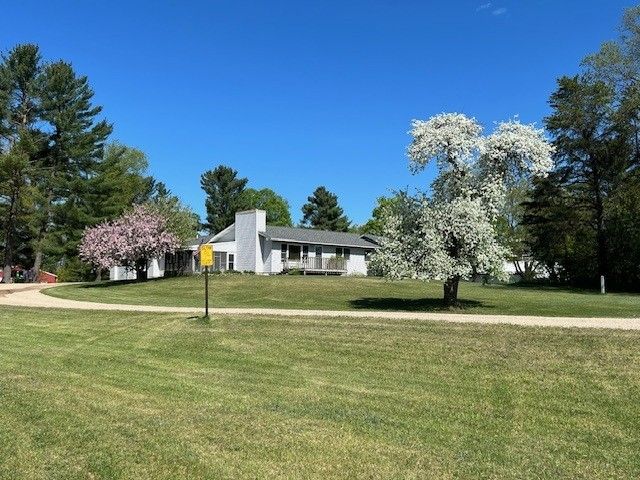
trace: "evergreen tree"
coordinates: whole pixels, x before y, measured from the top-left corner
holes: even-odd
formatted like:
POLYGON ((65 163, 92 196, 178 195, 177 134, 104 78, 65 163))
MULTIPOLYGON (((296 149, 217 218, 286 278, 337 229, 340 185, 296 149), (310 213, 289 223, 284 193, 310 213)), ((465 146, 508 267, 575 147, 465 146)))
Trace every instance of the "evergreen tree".
POLYGON ((613 90, 605 83, 577 76, 572 78, 564 77, 558 81, 559 89, 552 95, 550 103, 554 111, 546 120, 547 127, 554 137, 557 168, 564 186, 570 194, 571 206, 574 215, 582 215, 587 225, 592 227, 594 235, 593 256, 597 259, 595 271, 590 275, 594 282, 601 275, 608 275, 608 243, 606 227, 606 208, 607 200, 618 182, 620 176, 626 169, 628 160, 625 156, 625 141, 614 119, 613 90))
POLYGON ((207 214, 206 221, 203 227, 211 233, 215 233, 219 232, 233 223, 235 219, 235 213, 242 208, 242 196, 248 181, 246 178, 238 178, 238 172, 231 168, 223 165, 219 165, 214 169, 203 173, 201 177, 201 188, 205 191, 206 195, 205 205, 207 214))
POLYGON ((93 93, 85 76, 77 76, 69 63, 59 61, 47 65, 43 70, 40 82, 41 119, 49 124, 48 147, 38 166, 36 181, 40 193, 37 207, 38 219, 38 228, 35 245, 34 271, 39 271, 45 253, 53 253, 56 257, 74 255, 84 227, 87 223, 89 212, 82 212, 82 198, 88 194, 88 179, 93 173, 102 156, 104 142, 113 129, 105 120, 96 120, 103 107, 92 105, 93 93))
POLYGON ((351 223, 344 214, 343 209, 339 206, 337 196, 328 190, 324 186, 320 186, 315 189, 312 195, 308 197, 308 202, 302 208, 303 216, 302 225, 317 229, 347 232, 351 223))
POLYGON ((40 53, 37 46, 29 44, 15 47, 7 55, 3 55, 0 65, 0 211, 2 215, 3 259, 3 282, 11 283, 11 268, 15 263, 20 244, 24 250, 24 240, 19 243, 33 221, 33 203, 35 196, 33 178, 36 162, 45 147, 45 137, 37 128, 37 121, 40 110, 39 91, 39 81, 42 69, 40 53))
POLYGON ((288 202, 281 196, 276 193, 271 189, 265 188, 258 190, 252 188, 248 188, 243 192, 241 201, 243 209, 260 209, 266 211, 266 221, 268 225, 283 226, 293 226, 288 202))

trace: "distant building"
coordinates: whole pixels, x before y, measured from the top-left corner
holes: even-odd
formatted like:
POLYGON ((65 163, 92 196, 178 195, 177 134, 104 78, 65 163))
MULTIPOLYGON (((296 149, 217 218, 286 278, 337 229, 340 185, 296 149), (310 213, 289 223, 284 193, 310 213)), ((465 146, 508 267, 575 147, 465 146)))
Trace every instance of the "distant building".
MULTIPOLYGON (((197 257, 200 244, 213 244, 215 261, 214 270, 225 271, 249 271, 258 274, 276 274, 291 270, 298 270, 305 274, 333 274, 337 275, 354 274, 366 275, 371 254, 380 247, 380 237, 372 235, 275 226, 266 226, 266 212, 262 210, 251 210, 236 213, 234 223, 217 234, 201 237, 189 242, 181 249, 173 254, 167 254, 164 258, 151 260, 148 272, 148 278, 196 273, 200 271, 199 262, 197 257)), ((135 279, 135 273, 123 267, 113 267, 109 277, 113 280, 135 279)))

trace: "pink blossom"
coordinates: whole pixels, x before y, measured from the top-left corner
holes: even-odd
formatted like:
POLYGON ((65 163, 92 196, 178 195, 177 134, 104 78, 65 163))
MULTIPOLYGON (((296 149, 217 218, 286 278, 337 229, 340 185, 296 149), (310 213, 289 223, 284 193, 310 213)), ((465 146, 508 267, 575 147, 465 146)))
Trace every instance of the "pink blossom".
POLYGON ((85 230, 79 249, 80 257, 99 268, 106 269, 119 265, 133 267, 137 264, 146 263, 153 258, 159 257, 165 254, 174 252, 180 245, 177 236, 167 231, 165 219, 147 207, 140 205, 134 207, 132 211, 111 222, 105 222, 85 230))

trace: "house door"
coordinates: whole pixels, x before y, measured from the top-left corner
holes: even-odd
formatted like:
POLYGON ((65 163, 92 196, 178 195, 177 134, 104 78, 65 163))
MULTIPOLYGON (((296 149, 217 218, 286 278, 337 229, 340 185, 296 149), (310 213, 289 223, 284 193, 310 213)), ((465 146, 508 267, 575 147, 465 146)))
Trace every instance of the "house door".
POLYGON ((289 245, 289 260, 292 261, 300 261, 301 255, 301 249, 300 245, 289 245))

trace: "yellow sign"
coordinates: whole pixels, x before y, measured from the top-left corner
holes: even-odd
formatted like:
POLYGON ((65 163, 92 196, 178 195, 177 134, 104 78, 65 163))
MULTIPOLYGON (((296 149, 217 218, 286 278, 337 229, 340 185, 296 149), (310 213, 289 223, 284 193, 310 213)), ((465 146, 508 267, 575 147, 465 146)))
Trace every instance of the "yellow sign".
POLYGON ((214 266, 214 254, 213 245, 208 244, 200 245, 200 263, 201 267, 210 267, 214 266))

